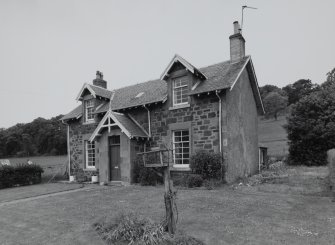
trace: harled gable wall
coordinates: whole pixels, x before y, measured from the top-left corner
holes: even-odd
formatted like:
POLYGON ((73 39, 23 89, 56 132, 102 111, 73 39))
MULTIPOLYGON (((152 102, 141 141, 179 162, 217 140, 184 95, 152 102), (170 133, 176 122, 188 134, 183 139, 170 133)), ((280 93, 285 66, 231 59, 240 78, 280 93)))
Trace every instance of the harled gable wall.
POLYGON ((227 157, 228 163, 226 175, 226 180, 229 182, 235 181, 238 177, 245 177, 256 173, 258 166, 258 121, 256 104, 250 83, 247 71, 244 69, 239 79, 231 91, 227 93, 227 128, 228 140, 227 157))

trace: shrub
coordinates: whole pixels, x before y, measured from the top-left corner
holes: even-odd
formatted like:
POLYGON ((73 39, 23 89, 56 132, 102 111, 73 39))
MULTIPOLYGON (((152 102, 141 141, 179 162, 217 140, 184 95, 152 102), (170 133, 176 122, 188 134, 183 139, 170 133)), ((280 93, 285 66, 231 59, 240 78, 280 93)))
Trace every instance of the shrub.
POLYGON ((201 175, 197 174, 191 174, 187 177, 186 181, 187 185, 187 187, 191 188, 196 187, 201 187, 203 183, 203 179, 201 175))
POLYGON ((38 165, 19 164, 21 165, 13 166, 0 166, 0 188, 5 188, 12 187, 18 185, 23 185, 36 184, 41 182, 41 174, 43 171, 42 167, 38 165))
POLYGON ((103 237, 102 238, 110 244, 120 244, 120 242, 124 242, 126 244, 160 244, 166 234, 164 231, 164 227, 160 224, 155 223, 151 220, 147 218, 130 213, 131 214, 121 214, 114 218, 113 220, 101 223, 97 223, 94 225, 99 234, 103 237))
POLYGON ((314 165, 324 165, 327 163, 326 158, 326 153, 328 149, 335 148, 335 84, 324 89, 321 89, 301 98, 297 103, 293 105, 290 115, 289 114, 287 128, 289 143, 289 155, 288 164, 295 165, 305 165, 309 166, 314 165))
POLYGON ((98 233, 107 244, 122 244, 145 245, 155 245, 159 244, 164 245, 205 245, 202 241, 186 235, 184 234, 177 234, 172 237, 166 232, 164 227, 162 223, 158 223, 154 222, 150 219, 142 216, 139 216, 133 213, 127 214, 120 214, 113 219, 96 223, 93 225, 98 233))
MULTIPOLYGON (((132 177, 134 182, 137 183, 139 183, 144 186, 153 185, 155 185, 159 183, 163 183, 163 178, 157 174, 153 168, 150 168, 144 167, 144 165, 142 157, 140 157, 140 156, 136 158, 133 163, 133 173, 132 177)), ((162 171, 159 169, 157 169, 157 171, 162 171)))
POLYGON ((198 152, 192 156, 190 160, 190 167, 193 173, 201 175, 203 179, 212 179, 212 178, 216 179, 223 178, 224 176, 224 171, 222 157, 220 153, 204 152, 198 152))

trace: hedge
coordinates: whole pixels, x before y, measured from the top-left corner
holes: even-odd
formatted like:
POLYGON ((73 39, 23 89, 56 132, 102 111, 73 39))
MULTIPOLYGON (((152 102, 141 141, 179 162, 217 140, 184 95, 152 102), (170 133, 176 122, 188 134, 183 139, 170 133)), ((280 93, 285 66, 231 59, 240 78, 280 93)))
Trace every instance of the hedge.
POLYGON ((21 165, 11 166, 0 166, 0 189, 3 188, 7 188, 15 186, 19 186, 42 183, 41 182, 41 175, 43 171, 42 167, 38 165, 32 164, 34 165, 23 164, 19 164, 21 165))

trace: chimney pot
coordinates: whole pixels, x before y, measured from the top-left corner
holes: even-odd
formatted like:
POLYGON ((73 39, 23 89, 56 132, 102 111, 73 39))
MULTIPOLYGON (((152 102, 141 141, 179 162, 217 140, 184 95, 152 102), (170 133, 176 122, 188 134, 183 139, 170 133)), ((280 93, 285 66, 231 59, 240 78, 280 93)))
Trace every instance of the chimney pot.
POLYGON ((236 34, 240 33, 241 29, 241 28, 238 21, 234 21, 236 22, 233 22, 234 30, 234 34, 236 34))

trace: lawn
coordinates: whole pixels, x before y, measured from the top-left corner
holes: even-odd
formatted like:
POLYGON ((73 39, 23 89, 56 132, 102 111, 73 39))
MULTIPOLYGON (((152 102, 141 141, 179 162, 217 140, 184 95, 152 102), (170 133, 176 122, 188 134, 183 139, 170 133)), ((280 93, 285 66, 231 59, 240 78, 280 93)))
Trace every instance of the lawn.
MULTIPOLYGON (((235 188, 228 186, 213 190, 196 189, 178 190, 177 201, 179 216, 178 229, 204 241, 207 245, 231 244, 335 244, 335 205, 328 196, 310 194, 304 195, 295 193, 275 192, 275 185, 266 189, 267 184, 257 187, 235 188)), ((97 188, 12 204, 1 206, 0 213, 0 244, 103 244, 92 228, 92 224, 103 217, 116 215, 117 213, 133 211, 159 221, 164 217, 163 187, 145 187, 137 186, 121 187, 97 186, 97 188)), ((305 176, 313 175, 309 169, 301 169, 297 171, 289 170, 297 174, 301 173, 305 176)), ((324 174, 324 169, 319 172, 324 174)))
POLYGON ((268 147, 268 154, 271 156, 275 156, 279 157, 287 155, 288 151, 287 136, 286 130, 282 127, 286 124, 286 119, 283 115, 276 120, 272 119, 264 120, 259 119, 259 143, 260 143, 268 147))

